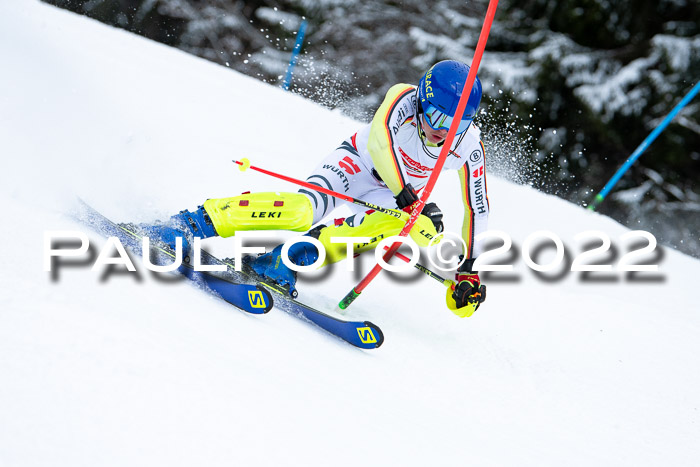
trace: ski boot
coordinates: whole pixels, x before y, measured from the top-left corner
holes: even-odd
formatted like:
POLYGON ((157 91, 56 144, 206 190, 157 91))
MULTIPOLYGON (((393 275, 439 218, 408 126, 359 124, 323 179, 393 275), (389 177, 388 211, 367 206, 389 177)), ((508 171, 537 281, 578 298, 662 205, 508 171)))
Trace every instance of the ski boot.
MULTIPOLYGON (((244 263, 248 265, 256 274, 284 287, 288 287, 288 291, 291 297, 295 298, 299 295, 295 287, 297 276, 296 272, 287 267, 283 262, 281 256, 282 244, 274 248, 271 252, 255 257, 251 256, 247 256, 243 258, 244 263)), ((318 249, 313 243, 299 242, 291 246, 288 250, 288 256, 290 261, 294 264, 300 266, 313 264, 318 258, 318 249)), ((321 225, 305 235, 318 238, 319 233, 325 226, 321 225)))
POLYGON ((160 244, 169 248, 175 252, 177 238, 182 238, 182 250, 185 257, 192 247, 192 242, 195 237, 204 238, 218 236, 216 231, 209 216, 201 205, 196 211, 192 212, 184 210, 177 214, 172 216, 168 221, 162 223, 158 222, 154 224, 139 224, 135 226, 136 230, 141 234, 148 237, 152 243, 160 244))

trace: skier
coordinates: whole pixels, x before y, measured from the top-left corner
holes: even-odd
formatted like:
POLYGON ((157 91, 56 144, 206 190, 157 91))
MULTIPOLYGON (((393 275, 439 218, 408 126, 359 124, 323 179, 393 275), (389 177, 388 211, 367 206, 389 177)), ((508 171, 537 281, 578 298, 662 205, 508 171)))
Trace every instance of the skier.
MULTIPOLYGON (((458 61, 446 60, 433 65, 420 80, 418 85, 397 84, 390 88, 371 122, 347 139, 321 162, 307 179, 309 183, 351 196, 379 206, 411 212, 436 163, 454 116, 470 67, 458 61)), ((145 234, 174 247, 176 237, 229 237, 241 230, 284 230, 303 231, 321 242, 328 252, 325 264, 344 259, 346 248, 344 244, 330 244, 330 237, 371 237, 370 243, 355 246, 355 253, 371 249, 383 238, 398 234, 405 222, 386 214, 372 211, 318 192, 302 189, 297 193, 249 193, 230 198, 208 200, 194 212, 182 211, 165 224, 141 226, 145 234), (351 216, 328 225, 321 224, 308 230, 342 204, 347 204, 354 211, 351 216)), ((448 298, 448 306, 460 316, 470 316, 485 298, 485 288, 472 265, 480 251, 474 240, 477 234, 486 230, 489 207, 486 191, 484 146, 480 139, 480 130, 473 123, 482 95, 481 83, 477 76, 451 149, 442 170, 458 170, 464 211, 462 235, 466 245, 461 266, 457 269, 455 290, 448 298)), ((259 257, 245 257, 244 261, 258 274, 288 287, 291 295, 296 296, 296 273, 285 266, 280 259, 282 244, 259 257)), ((435 203, 427 203, 410 235, 419 245, 426 246, 431 238, 443 230, 442 213, 435 203)), ((319 252, 312 243, 299 242, 288 249, 289 260, 299 266, 315 263, 319 252)))

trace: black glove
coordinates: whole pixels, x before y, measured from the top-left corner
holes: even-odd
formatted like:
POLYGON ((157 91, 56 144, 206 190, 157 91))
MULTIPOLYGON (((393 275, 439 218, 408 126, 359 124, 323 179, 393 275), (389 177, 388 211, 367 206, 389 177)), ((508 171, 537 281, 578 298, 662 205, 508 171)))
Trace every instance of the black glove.
POLYGON ((433 223, 438 234, 443 232, 444 228, 443 221, 442 223, 443 214, 439 208, 435 203, 429 203, 424 206, 421 214, 429 218, 433 223))
POLYGON ((461 308, 471 304, 475 304, 474 312, 486 298, 486 286, 480 284, 480 279, 477 272, 471 270, 475 259, 467 259, 458 269, 456 276, 456 280, 457 284, 452 295, 455 301, 457 308, 461 308))
POLYGON ((398 208, 408 213, 412 212, 412 208, 419 200, 418 196, 411 184, 410 183, 405 185, 401 191, 395 197, 398 208))

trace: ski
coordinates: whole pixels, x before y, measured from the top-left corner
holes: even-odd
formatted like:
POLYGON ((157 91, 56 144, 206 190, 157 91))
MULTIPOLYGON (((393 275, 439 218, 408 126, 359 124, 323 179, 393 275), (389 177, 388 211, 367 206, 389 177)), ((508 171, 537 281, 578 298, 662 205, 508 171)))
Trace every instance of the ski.
MULTIPOLYGON (((268 281, 264 278, 259 276, 244 263, 240 272, 267 289, 273 294, 275 306, 295 316, 313 323, 319 327, 355 346, 364 349, 373 349, 382 345, 384 338, 382 330, 376 325, 369 321, 347 321, 320 311, 291 297, 287 288, 268 281)), ((225 259, 221 261, 228 266, 229 270, 235 270, 235 265, 233 259, 225 259)), ((202 254, 203 258, 212 256, 203 250, 202 254)))
MULTIPOLYGON (((226 271, 218 272, 200 272, 184 261, 178 270, 188 278, 204 286, 214 292, 226 301, 241 309, 250 313, 266 313, 274 305, 288 313, 309 322, 356 347, 364 349, 373 349, 381 346, 384 340, 384 335, 378 326, 368 321, 349 321, 330 315, 294 299, 289 295, 288 290, 259 276, 244 263, 240 271, 235 271, 235 265, 232 259, 220 259, 202 249, 201 254, 201 265, 226 265, 226 271)), ((135 253, 142 256, 142 237, 138 234, 137 229, 130 228, 128 224, 116 224, 80 199, 82 210, 77 218, 105 237, 113 236, 119 238, 123 245, 135 253)), ((172 264, 176 255, 170 248, 151 245, 151 263, 161 265, 172 264)))
MULTIPOLYGON (((228 271, 222 273, 205 271, 197 271, 185 261, 176 270, 198 285, 204 290, 214 294, 243 311, 254 314, 263 314, 269 312, 273 305, 273 300, 269 290, 256 284, 242 282, 243 277, 237 277, 228 271)), ((148 254, 152 264, 161 266, 174 263, 175 253, 168 248, 152 244, 149 252, 142 252, 142 236, 134 229, 130 228, 128 224, 119 225, 109 219, 80 199, 81 210, 75 215, 78 219, 105 237, 117 237, 124 247, 141 256, 148 254)), ((226 265, 212 255, 207 254, 207 264, 226 265)))

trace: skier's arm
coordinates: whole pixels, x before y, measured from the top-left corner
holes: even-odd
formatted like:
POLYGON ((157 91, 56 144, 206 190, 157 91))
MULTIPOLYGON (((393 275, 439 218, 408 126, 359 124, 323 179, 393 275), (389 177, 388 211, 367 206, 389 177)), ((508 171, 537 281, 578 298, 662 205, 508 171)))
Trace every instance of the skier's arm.
POLYGON ((367 146, 376 170, 384 182, 394 195, 398 195, 406 184, 405 175, 401 158, 394 146, 394 138, 398 128, 414 115, 414 107, 411 101, 411 97, 415 92, 415 88, 407 84, 397 84, 390 88, 383 102, 375 114, 371 126, 367 146))
POLYGON ((455 277, 457 283, 452 293, 447 295, 447 306, 456 314, 461 317, 471 316, 486 298, 486 287, 480 283, 478 272, 473 270, 473 264, 475 259, 481 251, 480 245, 476 244, 475 237, 480 233, 486 230, 489 210, 488 199, 486 195, 486 184, 483 151, 483 144, 480 144, 481 153, 479 158, 470 158, 471 166, 466 162, 459 170, 459 175, 465 212, 462 235, 466 245, 466 249, 464 253, 464 261, 459 268, 455 277))
POLYGON ((483 144, 480 144, 482 153, 480 158, 480 162, 470 166, 466 162, 459 170, 460 183, 464 208, 464 218, 462 230, 462 236, 466 244, 466 250, 464 253, 466 258, 476 258, 481 252, 481 245, 475 243, 475 237, 479 234, 487 230, 489 207, 487 193, 483 151, 483 144))

